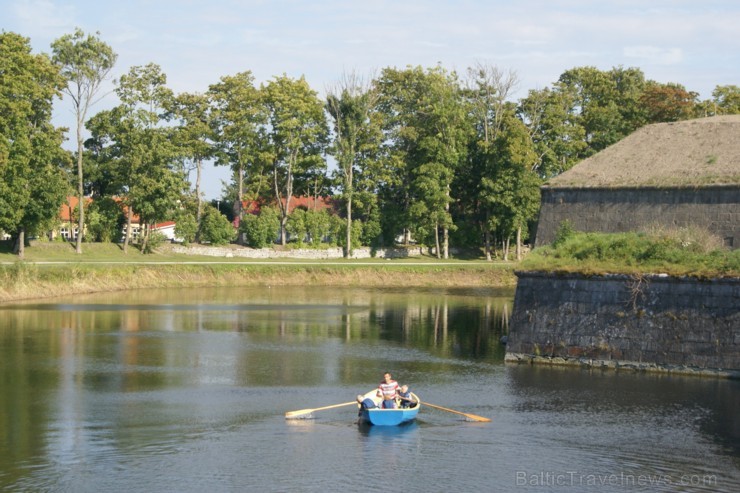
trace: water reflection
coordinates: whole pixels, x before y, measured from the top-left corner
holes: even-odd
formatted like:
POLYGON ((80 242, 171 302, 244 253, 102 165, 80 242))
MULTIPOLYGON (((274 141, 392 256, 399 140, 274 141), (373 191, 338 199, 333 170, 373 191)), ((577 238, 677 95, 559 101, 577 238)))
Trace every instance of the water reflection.
POLYGON ((51 303, 23 303, 2 307, 0 326, 0 490, 21 491, 201 491, 206 490, 319 491, 352 490, 378 484, 378 470, 388 471, 396 485, 411 477, 414 490, 515 491, 516 471, 558 470, 578 466, 581 470, 690 472, 716 474, 724 481, 714 491, 736 491, 740 484, 738 441, 739 382, 504 366, 500 337, 506 333, 513 292, 493 290, 225 289, 140 291, 83 297, 51 303), (490 424, 468 423, 451 414, 425 409, 416 422, 397 428, 370 428, 356 425, 356 409, 344 408, 317 412, 311 420, 284 420, 285 411, 342 403, 371 388, 387 369, 418 392, 422 400, 495 419, 490 424))

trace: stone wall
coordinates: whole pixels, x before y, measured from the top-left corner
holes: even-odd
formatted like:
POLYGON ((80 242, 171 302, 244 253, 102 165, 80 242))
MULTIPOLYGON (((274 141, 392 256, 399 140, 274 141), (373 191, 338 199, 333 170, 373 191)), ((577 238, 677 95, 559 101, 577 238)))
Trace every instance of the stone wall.
POLYGON ((722 239, 726 245, 732 248, 740 248, 740 186, 715 186, 689 189, 641 188, 628 189, 568 188, 558 188, 542 187, 541 192, 542 201, 535 241, 535 247, 551 243, 561 222, 567 219, 577 231, 616 232, 635 231, 658 224, 670 227, 683 227, 694 225, 704 227, 722 239))
MULTIPOLYGON (((195 245, 173 245, 172 249, 173 253, 231 258, 236 257, 258 259, 298 259, 311 260, 342 259, 344 254, 342 248, 313 249, 292 249, 278 250, 271 248, 256 249, 231 245, 222 247, 195 245)), ((374 253, 374 258, 405 258, 422 256, 423 252, 421 247, 407 248, 378 249, 374 253)), ((369 248, 358 248, 353 251, 352 259, 373 258, 373 251, 369 248)))
POLYGON ((506 361, 583 365, 594 367, 621 368, 740 377, 740 278, 703 280, 654 275, 639 277, 620 275, 598 276, 564 275, 520 271, 507 345, 506 361))

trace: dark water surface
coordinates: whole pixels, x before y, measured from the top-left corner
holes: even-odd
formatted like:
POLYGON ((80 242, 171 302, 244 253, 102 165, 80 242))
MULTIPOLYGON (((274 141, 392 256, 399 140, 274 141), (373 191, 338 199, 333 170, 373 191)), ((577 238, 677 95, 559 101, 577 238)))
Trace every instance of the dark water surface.
POLYGON ((0 306, 0 491, 138 492, 263 491, 269 492, 394 490, 415 492, 572 491, 740 491, 740 381, 505 365, 500 337, 505 333, 513 292, 490 290, 374 290, 323 288, 211 289, 125 292, 49 302, 0 306), (492 418, 490 423, 471 422, 453 413, 423 407, 415 424, 393 428, 362 427, 355 424, 356 408, 349 406, 312 413, 312 419, 285 420, 284 412, 347 402, 375 386, 387 369, 430 404, 492 418))

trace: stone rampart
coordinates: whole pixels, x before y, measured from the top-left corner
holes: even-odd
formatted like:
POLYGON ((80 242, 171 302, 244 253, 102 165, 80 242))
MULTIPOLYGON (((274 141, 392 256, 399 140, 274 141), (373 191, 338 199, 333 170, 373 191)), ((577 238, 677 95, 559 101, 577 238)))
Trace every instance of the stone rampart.
POLYGON ((615 233, 640 230, 656 225, 667 227, 687 227, 693 225, 703 227, 723 240, 726 246, 740 249, 740 186, 713 186, 709 187, 672 189, 643 187, 639 188, 568 188, 542 187, 541 192, 542 200, 535 242, 535 247, 551 243, 561 222, 568 220, 576 231, 615 233))
POLYGON ((514 307, 507 344, 506 360, 510 362, 528 362, 713 375, 740 378, 740 278, 703 280, 655 275, 634 277, 623 275, 587 276, 572 274, 564 275, 519 271, 514 307))

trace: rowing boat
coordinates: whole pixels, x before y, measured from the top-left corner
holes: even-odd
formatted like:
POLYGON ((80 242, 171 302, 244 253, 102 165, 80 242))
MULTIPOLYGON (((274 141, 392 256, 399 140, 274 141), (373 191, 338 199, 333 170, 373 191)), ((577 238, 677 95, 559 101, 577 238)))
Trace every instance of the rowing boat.
POLYGON ((378 426, 396 426, 414 420, 419 412, 421 405, 419 398, 413 393, 410 394, 413 402, 409 403, 409 407, 401 407, 401 400, 397 399, 397 408, 393 409, 384 409, 380 408, 382 399, 376 396, 377 388, 363 395, 363 399, 371 399, 374 403, 376 407, 368 409, 364 409, 358 404, 360 408, 360 421, 378 426))

